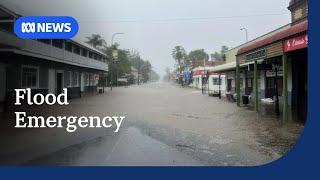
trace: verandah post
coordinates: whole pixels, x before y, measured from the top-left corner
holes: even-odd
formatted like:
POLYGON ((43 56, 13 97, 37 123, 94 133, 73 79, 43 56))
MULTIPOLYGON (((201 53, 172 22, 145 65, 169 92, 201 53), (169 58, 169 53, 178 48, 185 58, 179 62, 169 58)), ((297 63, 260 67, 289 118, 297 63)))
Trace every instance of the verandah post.
POLYGON ((238 63, 237 62, 236 69, 236 87, 237 101, 237 106, 241 107, 240 106, 240 68, 238 63))
POLYGON ((286 54, 284 53, 282 57, 283 69, 283 121, 286 122, 288 121, 288 59, 286 54))
POLYGON ((257 111, 259 111, 259 106, 258 108, 259 104, 258 106, 259 101, 258 88, 258 72, 257 68, 258 68, 257 64, 257 60, 255 60, 254 63, 254 84, 255 100, 255 111, 259 112, 257 111))

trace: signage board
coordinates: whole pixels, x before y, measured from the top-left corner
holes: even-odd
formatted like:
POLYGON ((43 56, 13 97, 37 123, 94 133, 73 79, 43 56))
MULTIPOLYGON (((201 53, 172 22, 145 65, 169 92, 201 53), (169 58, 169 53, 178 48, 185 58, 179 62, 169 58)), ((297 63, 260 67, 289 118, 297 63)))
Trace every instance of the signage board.
POLYGON ((303 35, 286 40, 284 42, 283 46, 284 52, 288 52, 296 50, 303 49, 308 47, 308 35, 304 34, 306 35, 303 35))

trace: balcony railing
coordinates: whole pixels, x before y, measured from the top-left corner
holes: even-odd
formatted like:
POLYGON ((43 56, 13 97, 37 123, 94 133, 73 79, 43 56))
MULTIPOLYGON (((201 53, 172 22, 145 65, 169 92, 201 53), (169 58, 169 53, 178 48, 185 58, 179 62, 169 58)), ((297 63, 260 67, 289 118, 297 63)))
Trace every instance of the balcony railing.
POLYGON ((100 61, 79 55, 68 51, 64 49, 58 48, 48 44, 34 40, 24 40, 17 37, 13 34, 0 30, 0 44, 2 44, 9 49, 14 49, 18 50, 35 55, 35 56, 39 56, 39 55, 45 59, 49 60, 68 64, 78 66, 107 71, 108 71, 108 63, 100 61))

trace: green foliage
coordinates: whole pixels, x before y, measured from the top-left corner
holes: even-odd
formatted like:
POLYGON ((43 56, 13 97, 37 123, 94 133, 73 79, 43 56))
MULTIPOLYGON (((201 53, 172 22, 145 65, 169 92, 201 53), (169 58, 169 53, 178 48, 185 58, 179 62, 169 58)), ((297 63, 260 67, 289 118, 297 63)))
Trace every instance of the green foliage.
POLYGON ((172 51, 172 56, 176 61, 176 63, 180 66, 181 66, 187 62, 184 61, 188 58, 185 57, 187 57, 185 49, 181 46, 176 46, 172 51))
POLYGON ((205 49, 197 49, 199 50, 194 50, 189 53, 188 58, 191 61, 203 61, 205 59, 207 62, 209 59, 209 55, 203 50, 205 49))
POLYGON ((108 59, 109 68, 108 77, 108 84, 110 84, 112 78, 113 85, 116 85, 117 78, 123 77, 127 78, 129 83, 134 83, 134 78, 131 72, 131 67, 135 67, 139 71, 140 77, 142 82, 146 82, 150 80, 159 79, 159 75, 152 70, 152 66, 150 62, 146 60, 141 59, 140 54, 136 52, 132 52, 123 49, 119 49, 119 44, 116 43, 109 47, 107 47, 104 39, 98 34, 92 34, 91 37, 87 37, 86 43, 92 46, 101 50, 107 55, 108 59), (113 49, 118 51, 118 58, 114 60, 112 53, 113 49))
POLYGON ((226 50, 227 52, 229 48, 226 46, 222 46, 220 52, 216 52, 212 54, 211 53, 211 58, 212 60, 221 61, 225 61, 225 56, 226 50))
POLYGON ((97 34, 93 34, 89 37, 86 37, 87 40, 86 43, 94 47, 95 48, 101 48, 106 47, 106 41, 100 36, 102 35, 97 34))

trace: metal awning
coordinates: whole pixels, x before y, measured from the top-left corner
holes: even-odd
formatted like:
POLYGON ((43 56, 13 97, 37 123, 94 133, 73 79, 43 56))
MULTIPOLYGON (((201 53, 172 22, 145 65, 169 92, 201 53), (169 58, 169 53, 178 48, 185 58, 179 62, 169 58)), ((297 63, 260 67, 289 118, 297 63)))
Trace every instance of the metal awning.
POLYGON ((229 63, 228 63, 214 67, 212 71, 215 72, 220 72, 230 70, 236 69, 236 61, 233 62, 229 63))
MULTIPOLYGON (((245 62, 247 63, 240 64, 240 67, 244 67, 249 65, 254 64, 255 61, 251 61, 249 62, 245 62)), ((264 60, 265 59, 259 59, 261 60, 256 60, 258 64, 262 64, 264 60)))

